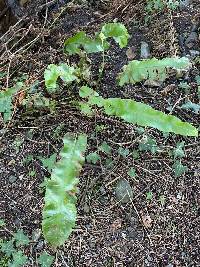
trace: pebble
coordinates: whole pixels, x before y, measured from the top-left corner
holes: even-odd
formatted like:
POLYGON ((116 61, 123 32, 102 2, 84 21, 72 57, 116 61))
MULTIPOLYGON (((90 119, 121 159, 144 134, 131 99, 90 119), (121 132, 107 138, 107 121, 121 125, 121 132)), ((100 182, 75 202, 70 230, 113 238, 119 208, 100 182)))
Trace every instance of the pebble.
POLYGON ((133 197, 133 192, 131 187, 128 181, 124 179, 121 179, 117 184, 115 190, 115 197, 116 195, 117 200, 124 204, 128 203, 133 197))
POLYGON ((37 242, 39 239, 41 235, 41 230, 39 229, 37 229, 33 231, 32 236, 32 240, 35 242, 37 242))
POLYGON ((12 183, 16 182, 17 178, 16 176, 12 175, 9 177, 9 181, 12 185, 12 183))
POLYGON ((90 208, 88 204, 86 202, 83 207, 83 209, 85 213, 89 213, 90 212, 90 208))
POLYGON ((40 240, 37 245, 36 248, 38 250, 42 250, 44 246, 44 241, 40 240))
POLYGON ((149 46, 147 42, 142 41, 141 44, 141 49, 140 56, 142 59, 146 59, 150 57, 150 50, 149 46))
POLYGON ((190 56, 192 59, 193 59, 200 55, 200 51, 196 50, 189 50, 190 56))
POLYGON ((183 10, 187 8, 190 4, 191 0, 181 0, 179 6, 181 11, 182 10, 183 10))
POLYGON ((156 87, 161 87, 163 83, 162 81, 147 80, 146 80, 144 84, 145 86, 156 87))

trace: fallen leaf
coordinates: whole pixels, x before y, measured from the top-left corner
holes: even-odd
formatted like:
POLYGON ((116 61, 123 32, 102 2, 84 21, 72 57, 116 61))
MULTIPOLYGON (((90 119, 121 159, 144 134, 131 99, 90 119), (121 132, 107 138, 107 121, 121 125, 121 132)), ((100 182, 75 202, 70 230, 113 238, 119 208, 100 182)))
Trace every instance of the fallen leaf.
POLYGON ((142 215, 142 220, 145 227, 146 228, 151 228, 152 226, 152 220, 150 216, 148 215, 144 215, 143 217, 142 215))

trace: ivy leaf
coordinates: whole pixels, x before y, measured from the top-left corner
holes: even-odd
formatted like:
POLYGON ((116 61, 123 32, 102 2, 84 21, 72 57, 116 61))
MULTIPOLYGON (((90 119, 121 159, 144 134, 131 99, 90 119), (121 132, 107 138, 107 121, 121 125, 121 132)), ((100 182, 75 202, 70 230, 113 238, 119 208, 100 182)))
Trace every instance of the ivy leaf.
POLYGON ((99 148, 101 151, 107 154, 110 154, 111 152, 111 147, 105 142, 103 142, 99 148))
POLYGON ((3 252, 6 256, 10 257, 15 250, 13 245, 13 241, 11 240, 7 241, 3 241, 5 242, 1 243, 0 247, 1 245, 1 252, 3 252))
POLYGON ((152 200, 153 196, 153 193, 150 191, 146 193, 146 200, 150 200, 148 201, 152 200))
POLYGON ((47 68, 44 73, 45 85, 48 91, 51 93, 55 92, 57 89, 57 81, 59 77, 66 83, 70 83, 76 80, 78 81, 78 79, 76 75, 76 72, 79 71, 74 69, 76 68, 66 65, 68 64, 59 64, 61 65, 49 64, 47 68))
POLYGON ((133 178, 137 175, 136 174, 135 170, 132 166, 128 172, 128 175, 132 178, 133 178))
POLYGON ((30 241, 28 237, 24 234, 23 230, 19 230, 14 234, 13 238, 16 242, 16 246, 18 247, 21 246, 28 245, 30 241))
POLYGON ((123 72, 119 75, 119 85, 122 86, 125 84, 129 83, 134 84, 140 82, 144 80, 157 81, 164 81, 167 77, 169 67, 178 70, 183 70, 187 69, 190 65, 189 59, 185 57, 181 57, 183 58, 168 58, 160 59, 160 60, 155 58, 142 60, 141 61, 135 60, 131 61, 127 66, 126 64, 123 68, 123 72))
POLYGON ((0 219, 0 228, 5 226, 5 224, 4 220, 0 219))
POLYGON ((5 122, 6 122, 11 119, 11 117, 13 110, 13 106, 12 102, 14 95, 18 91, 22 88, 23 84, 22 82, 18 82, 14 87, 6 89, 7 90, 0 90, 0 113, 4 114, 3 115, 3 118, 5 122))
POLYGON ((88 154, 86 158, 88 162, 92 162, 90 163, 95 164, 100 160, 100 156, 96 153, 98 152, 92 152, 94 153, 90 153, 89 156, 88 154))
POLYGON ((125 149, 121 147, 119 147, 118 151, 119 155, 123 156, 125 159, 129 154, 130 153, 129 149, 126 149, 125 147, 125 149))
POLYGON ((42 163, 45 169, 46 167, 47 169, 50 173, 52 169, 55 165, 57 154, 55 153, 53 154, 48 158, 38 157, 38 158, 42 163))
POLYGON ((75 225, 77 213, 75 203, 76 205, 76 198, 75 194, 77 190, 78 178, 77 178, 82 166, 84 159, 83 153, 85 152, 87 143, 87 137, 84 135, 80 135, 76 140, 70 136, 66 136, 64 139, 64 144, 63 148, 60 153, 61 160, 57 162, 52 172, 51 177, 46 186, 45 199, 45 204, 43 210, 42 228, 43 234, 46 240, 55 248, 58 246, 63 245, 71 233, 75 225))
POLYGON ((190 110, 196 114, 199 114, 200 106, 199 104, 196 104, 190 101, 188 101, 188 102, 182 105, 181 108, 186 110, 190 110))
POLYGON ((43 252, 39 257, 38 262, 41 266, 42 267, 50 267, 52 264, 54 260, 54 256, 52 256, 45 252, 43 252))
POLYGON ((142 151, 149 151, 153 154, 157 152, 158 151, 158 147, 155 139, 147 137, 145 140, 145 138, 141 141, 143 142, 140 142, 139 146, 139 150, 142 151))
POLYGON ((200 85, 200 75, 197 75, 195 78, 195 79, 197 83, 197 85, 200 85))
POLYGON ((121 23, 106 23, 102 28, 101 32, 106 38, 111 37, 115 40, 115 42, 119 44, 120 48, 123 48, 127 46, 127 44, 129 36, 128 32, 125 26, 121 23))
POLYGON ((13 259, 11 263, 10 261, 8 264, 8 267, 20 267, 25 266, 26 262, 27 264, 27 259, 28 259, 26 255, 24 255, 22 251, 17 251, 12 254, 13 259))
POLYGON ((185 153, 183 149, 184 147, 185 142, 184 141, 182 142, 177 143, 177 145, 175 149, 174 148, 173 153, 175 160, 177 158, 181 158, 185 156, 185 153))
POLYGON ((174 171, 175 175, 175 177, 178 177, 185 173, 188 169, 187 166, 182 165, 181 161, 177 160, 176 160, 172 167, 174 171))

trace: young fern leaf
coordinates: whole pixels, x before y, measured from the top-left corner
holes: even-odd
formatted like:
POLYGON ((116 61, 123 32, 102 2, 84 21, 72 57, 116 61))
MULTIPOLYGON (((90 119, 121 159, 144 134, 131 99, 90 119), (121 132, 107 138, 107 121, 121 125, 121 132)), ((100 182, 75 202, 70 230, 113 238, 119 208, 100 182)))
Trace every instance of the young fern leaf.
POLYGON ((74 36, 67 39, 64 44, 64 51, 70 55, 79 54, 80 54, 81 50, 81 47, 87 53, 92 53, 101 52, 108 49, 110 46, 106 39, 110 37, 111 37, 119 44, 120 48, 122 48, 126 46, 128 41, 129 35, 127 30, 123 24, 119 23, 108 23, 103 26, 101 32, 96 34, 93 40, 92 38, 91 38, 87 36, 85 32, 82 31, 75 34, 74 36))
POLYGON ((55 247, 63 245, 71 233, 75 224, 77 211, 76 210, 76 199, 75 195, 76 191, 76 187, 78 183, 78 179, 77 177, 81 169, 81 165, 83 164, 84 160, 83 154, 85 151, 87 143, 87 137, 84 135, 80 135, 77 140, 65 137, 64 140, 64 146, 60 154, 61 156, 61 160, 57 162, 57 163, 51 174, 51 178, 48 182, 46 187, 45 200, 45 204, 43 210, 43 215, 42 226, 43 234, 48 243, 55 247))
POLYGON ((72 37, 67 39, 64 44, 64 52, 68 53, 70 55, 79 54, 81 50, 82 47, 86 53, 93 53, 100 52, 104 51, 104 49, 108 48, 108 43, 105 43, 105 45, 102 45, 102 42, 98 34, 94 39, 92 39, 87 36, 85 32, 82 31, 77 33, 72 37))
POLYGON ((50 64, 47 68, 44 73, 45 83, 45 85, 48 91, 51 93, 55 92, 57 88, 57 81, 59 77, 66 83, 73 82, 71 81, 77 80, 78 82, 78 79, 76 75, 77 70, 74 69, 76 68, 66 65, 68 64, 59 64, 61 65, 50 64))
POLYGON ((198 136, 198 131, 195 127, 190 124, 186 122, 182 122, 181 120, 176 117, 172 115, 168 115, 160 111, 154 109, 148 105, 143 103, 137 102, 131 99, 109 98, 104 101, 104 109, 106 114, 116 116, 122 119, 127 122, 139 125, 140 126, 147 126, 152 127, 164 132, 170 132, 181 135, 186 136, 198 136))
POLYGON ((169 68, 172 68, 178 70, 183 70, 187 69, 190 65, 189 59, 185 57, 181 57, 183 58, 165 58, 160 60, 155 58, 138 61, 139 60, 134 60, 130 62, 129 63, 129 64, 124 66, 123 68, 123 72, 119 74, 119 85, 122 86, 125 84, 130 83, 134 84, 138 82, 140 82, 144 80, 159 81, 164 81, 167 77, 168 72, 169 68))
POLYGON ((112 37, 115 41, 115 42, 119 44, 120 48, 123 48, 127 46, 127 44, 129 36, 128 32, 125 26, 121 23, 106 23, 102 28, 101 33, 107 38, 112 37))
POLYGON ((91 89, 84 85, 80 90, 79 94, 83 97, 88 99, 88 103, 91 107, 95 105, 99 107, 103 107, 104 111, 107 115, 115 116, 122 119, 126 122, 136 124, 140 126, 147 126, 152 127, 164 132, 171 132, 185 136, 198 136, 198 131, 195 127, 190 124, 186 122, 182 122, 181 120, 174 116, 166 114, 160 111, 154 109, 148 105, 129 99, 111 98, 105 99, 98 95, 95 91, 91 89))

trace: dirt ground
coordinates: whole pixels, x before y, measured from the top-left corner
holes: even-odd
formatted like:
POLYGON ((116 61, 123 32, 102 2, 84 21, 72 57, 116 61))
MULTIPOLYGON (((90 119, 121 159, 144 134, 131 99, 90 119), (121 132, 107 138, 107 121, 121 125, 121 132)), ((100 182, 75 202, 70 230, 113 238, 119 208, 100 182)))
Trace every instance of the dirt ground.
MULTIPOLYGON (((0 238, 8 238, 18 229, 22 229, 31 238, 35 233, 39 233, 37 240, 33 240, 24 252, 28 256, 29 262, 28 266, 39 266, 37 262, 38 255, 44 250, 55 256, 54 266, 81 267, 85 266, 98 267, 141 266, 193 267, 200 266, 200 145, 199 138, 189 138, 172 135, 166 136, 150 127, 143 131, 134 125, 129 125, 119 120, 107 117, 98 112, 93 119, 84 116, 69 102, 78 99, 78 89, 75 85, 71 90, 63 90, 61 96, 53 96, 57 106, 54 112, 50 112, 48 108, 16 107, 15 113, 7 126, 1 124, 0 137, 0 218, 5 220, 6 228, 0 231, 0 238), (47 157, 59 152, 62 145, 62 138, 67 132, 76 133, 83 132, 87 134, 89 143, 87 153, 95 152, 100 144, 106 142, 113 148, 110 156, 101 153, 101 161, 94 164, 86 162, 80 176, 78 199, 78 218, 75 230, 65 245, 54 251, 48 246, 40 232, 44 192, 39 185, 50 175, 37 157, 47 157), (172 170, 173 160, 171 152, 177 143, 185 141, 185 156, 181 163, 187 166, 188 172, 176 178, 172 170), (115 192, 116 183, 123 178, 129 182, 133 191, 133 200, 123 205, 116 199, 115 192), (146 135, 157 140, 158 152, 140 151, 138 156, 134 156, 146 135), (124 156, 118 154, 119 147, 126 149, 131 152, 124 156), (127 174, 133 166, 137 176, 133 179, 127 174), (147 198, 148 192, 152 192, 152 199, 147 198), (113 164, 107 165, 109 159, 113 164)), ((141 41, 147 42, 150 46, 151 57, 182 56, 191 55, 192 51, 200 52, 199 29, 200 4, 198 0, 191 1, 190 5, 172 12, 163 12, 151 15, 151 19, 146 26, 144 19, 147 15, 145 8, 145 1, 113 1, 109 3, 98 1, 90 1, 84 4, 70 3, 63 1, 52 1, 48 4, 42 0, 32 2, 23 8, 23 15, 18 18, 18 22, 7 31, 1 32, 0 61, 0 71, 7 73, 6 77, 0 79, 0 87, 12 86, 17 79, 23 79, 27 87, 37 81, 36 92, 43 92, 45 96, 49 97, 45 91, 43 73, 48 64, 64 62, 70 59, 63 52, 63 41, 81 29, 92 35, 101 28, 102 23, 116 20, 125 24, 131 36, 127 48, 121 50, 113 42, 107 56, 106 71, 97 91, 104 97, 116 97, 131 98, 146 103, 159 110, 169 113, 169 106, 173 108, 172 112, 181 119, 199 127, 200 120, 199 113, 179 108, 185 99, 185 92, 177 85, 181 82, 187 82, 191 88, 186 97, 195 103, 199 103, 195 76, 200 75, 199 61, 193 60, 193 69, 178 80, 173 74, 159 88, 146 85, 127 85, 123 87, 118 86, 115 78, 123 66, 128 63, 127 49, 132 49, 135 59, 140 59, 140 49, 141 41), (198 35, 198 40, 192 40, 192 47, 187 46, 185 40, 194 30, 198 35)), ((90 57, 93 81, 98 78, 98 64, 101 60, 101 54, 90 57)))

